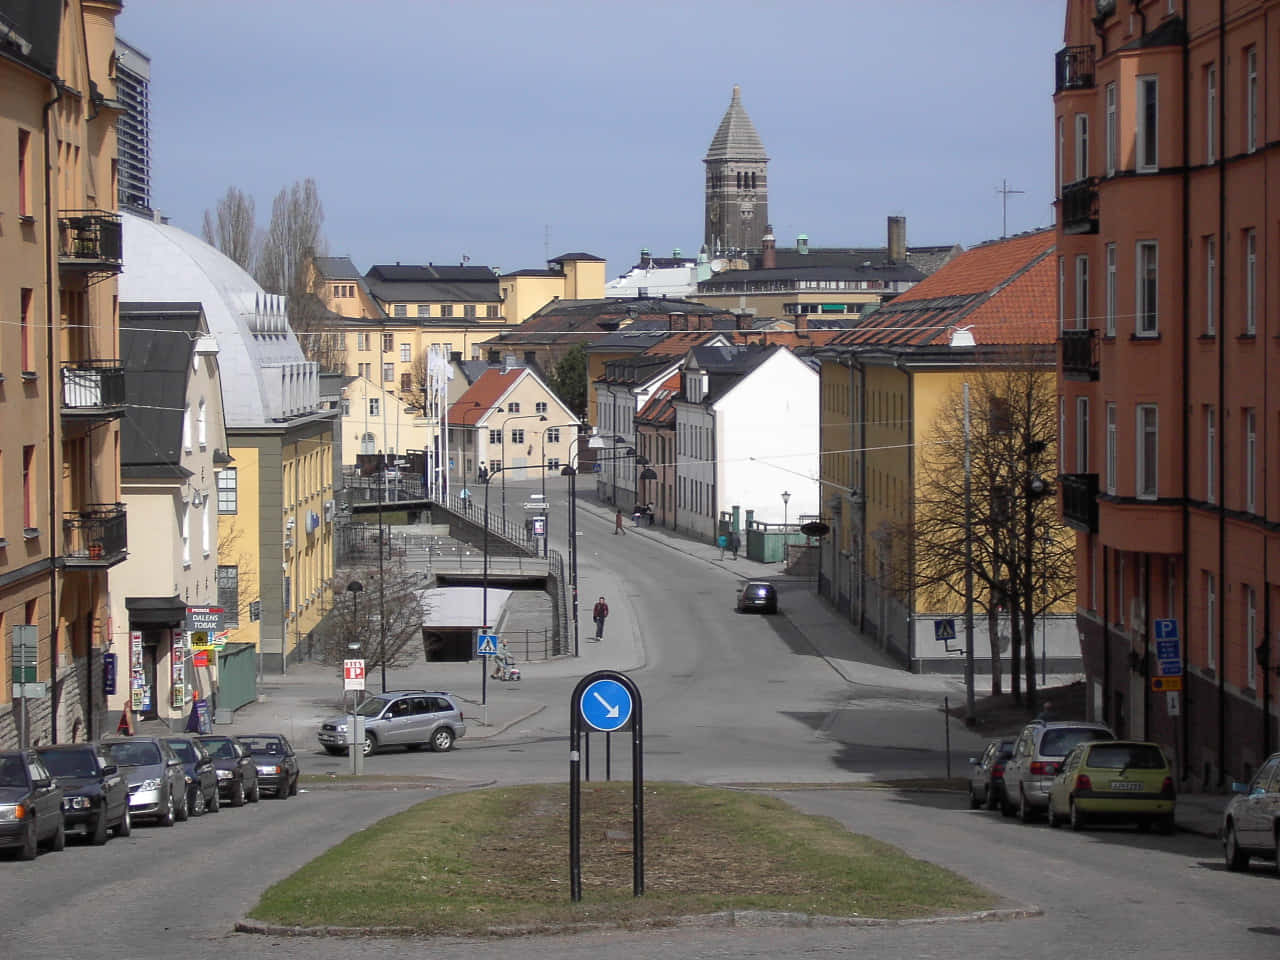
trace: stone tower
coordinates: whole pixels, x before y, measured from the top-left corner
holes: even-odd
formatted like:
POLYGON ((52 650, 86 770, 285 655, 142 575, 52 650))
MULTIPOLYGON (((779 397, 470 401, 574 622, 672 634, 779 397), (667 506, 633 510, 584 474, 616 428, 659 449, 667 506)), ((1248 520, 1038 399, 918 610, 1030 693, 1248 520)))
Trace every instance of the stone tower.
POLYGON ((704 161, 706 167, 705 208, 705 245, 711 257, 722 257, 735 252, 759 252, 762 247, 762 239, 768 228, 767 187, 767 157, 757 132, 741 103, 739 86, 734 85, 730 103, 712 140, 704 161))

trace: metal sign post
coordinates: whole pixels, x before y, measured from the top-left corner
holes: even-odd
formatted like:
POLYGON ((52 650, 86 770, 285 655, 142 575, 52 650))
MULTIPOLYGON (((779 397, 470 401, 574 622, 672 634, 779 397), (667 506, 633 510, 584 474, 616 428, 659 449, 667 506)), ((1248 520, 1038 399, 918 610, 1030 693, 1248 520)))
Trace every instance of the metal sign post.
POLYGON ((641 696, 637 686, 624 674, 607 670, 593 672, 579 681, 572 694, 570 708, 570 897, 575 902, 581 901, 581 788, 579 748, 584 726, 609 734, 629 727, 632 737, 633 892, 638 898, 644 891, 643 850, 643 737, 641 696))
POLYGON ((13 697, 20 699, 19 724, 19 746, 25 750, 28 745, 28 715, 26 702, 28 698, 39 698, 45 695, 44 685, 37 683, 38 669, 38 627, 34 625, 14 625, 11 632, 13 697))

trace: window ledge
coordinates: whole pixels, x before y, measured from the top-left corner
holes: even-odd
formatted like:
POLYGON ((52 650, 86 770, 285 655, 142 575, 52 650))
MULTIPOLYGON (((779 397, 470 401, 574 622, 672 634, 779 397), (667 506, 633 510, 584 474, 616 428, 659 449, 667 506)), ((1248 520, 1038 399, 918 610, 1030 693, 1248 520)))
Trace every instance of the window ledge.
POLYGON ((1243 333, 1236 337, 1237 341, 1244 342, 1249 342, 1256 341, 1257 337, 1256 333, 1243 333))
POLYGON ((7 538, 0 537, 0 550, 7 548, 8 544, 7 538))
POLYGON ((34 371, 25 370, 21 372, 21 379, 25 382, 32 382, 37 380, 39 376, 38 372, 34 371))
POLYGON ((28 225, 36 223, 34 215, 27 214, 23 214, 19 215, 18 219, 21 224, 28 225))
POLYGON ((1216 333, 1208 332, 1204 332, 1197 337, 1198 340, 1202 342, 1213 342, 1217 340, 1217 336, 1216 333))
POLYGON ((1136 333, 1130 335, 1130 342, 1158 342, 1162 339, 1161 334, 1157 333, 1136 333))
POLYGON ((24 539, 30 541, 39 538, 40 534, 39 528, 24 528, 23 533, 24 539))

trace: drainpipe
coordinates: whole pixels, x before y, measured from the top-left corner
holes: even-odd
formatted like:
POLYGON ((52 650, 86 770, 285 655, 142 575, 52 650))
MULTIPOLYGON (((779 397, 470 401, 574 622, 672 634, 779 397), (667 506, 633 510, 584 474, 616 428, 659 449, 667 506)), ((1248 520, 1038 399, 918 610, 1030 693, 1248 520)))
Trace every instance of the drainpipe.
POLYGON ((1111 704, 1113 699, 1110 682, 1111 672, 1109 625, 1110 609, 1110 549, 1104 544, 1102 548, 1102 588, 1103 600, 1102 623, 1103 696, 1102 713, 1103 721, 1114 728, 1116 718, 1112 716, 1111 704))
POLYGON ((1218 142, 1215 161, 1218 171, 1218 244, 1220 251, 1218 270, 1217 329, 1216 343, 1218 367, 1218 447, 1216 459, 1220 474, 1217 501, 1218 553, 1217 624, 1217 705, 1218 709, 1217 778, 1219 787, 1224 783, 1226 752, 1225 619, 1227 585, 1225 565, 1226 557, 1226 517, 1224 506, 1227 466, 1225 455, 1225 439, 1227 431, 1227 416, 1225 390, 1225 284, 1227 252, 1225 164, 1223 154, 1225 147, 1225 107, 1228 79, 1225 32, 1226 0, 1219 0, 1218 47, 1218 73, 1220 84, 1218 99, 1218 142))
MULTIPOLYGON (((1191 339, 1190 302, 1189 228, 1190 222, 1190 158, 1189 154, 1190 100, 1188 95, 1190 80, 1189 45, 1185 40, 1182 46, 1183 87, 1182 108, 1182 192, 1181 201, 1182 239, 1180 255, 1182 274, 1182 374, 1179 386, 1182 415, 1182 466, 1183 488, 1181 518, 1182 566, 1183 589, 1180 615, 1182 624, 1181 663, 1183 677, 1188 678, 1190 565, 1188 561, 1190 546, 1190 511, 1187 484, 1191 475, 1190 446, 1185 439, 1192 435, 1191 409, 1186 385, 1190 382, 1190 343, 1191 339)), ((1181 739, 1181 779, 1185 782, 1189 774, 1188 754, 1189 742, 1190 685, 1185 679, 1180 722, 1174 721, 1173 740, 1181 739)))
MULTIPOLYGON (((47 416, 48 458, 48 507, 49 515, 50 673, 51 689, 50 740, 57 743, 57 716, 59 704, 57 677, 57 645, 59 630, 58 577, 60 541, 57 507, 57 492, 59 479, 56 422, 58 389, 55 360, 55 276, 54 261, 58 228, 53 209, 52 186, 52 163, 50 147, 50 112, 61 99, 64 87, 61 81, 53 79, 54 97, 43 106, 44 180, 44 213, 46 240, 45 259, 47 416)), ((92 714, 92 679, 90 683, 90 714, 92 714)), ((92 678, 92 644, 90 650, 90 674, 92 678)))
POLYGON ((1143 580, 1144 602, 1143 633, 1143 739, 1150 739, 1150 706, 1151 694, 1150 671, 1151 622, 1152 618, 1151 593, 1151 564, 1152 554, 1146 552, 1143 556, 1143 580))
POLYGON ((858 483, 859 497, 857 522, 859 533, 859 575, 858 589, 859 615, 858 632, 864 634, 866 627, 866 548, 867 532, 866 528, 867 508, 866 440, 867 436, 866 413, 866 385, 865 366, 854 360, 850 360, 855 363, 859 374, 854 392, 857 402, 855 407, 856 413, 851 429, 856 438, 851 447, 858 452, 858 483))

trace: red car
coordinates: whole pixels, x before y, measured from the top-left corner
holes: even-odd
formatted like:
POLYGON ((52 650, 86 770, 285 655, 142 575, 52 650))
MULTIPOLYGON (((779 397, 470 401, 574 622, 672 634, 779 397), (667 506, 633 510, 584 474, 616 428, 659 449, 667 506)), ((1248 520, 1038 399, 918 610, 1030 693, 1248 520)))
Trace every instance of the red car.
POLYGON ((1014 745, 1014 738, 999 738, 989 742, 981 756, 968 758, 971 765, 968 792, 970 809, 977 809, 984 806, 989 810, 998 809, 1003 795, 1003 779, 1005 762, 1012 753, 1014 745))

